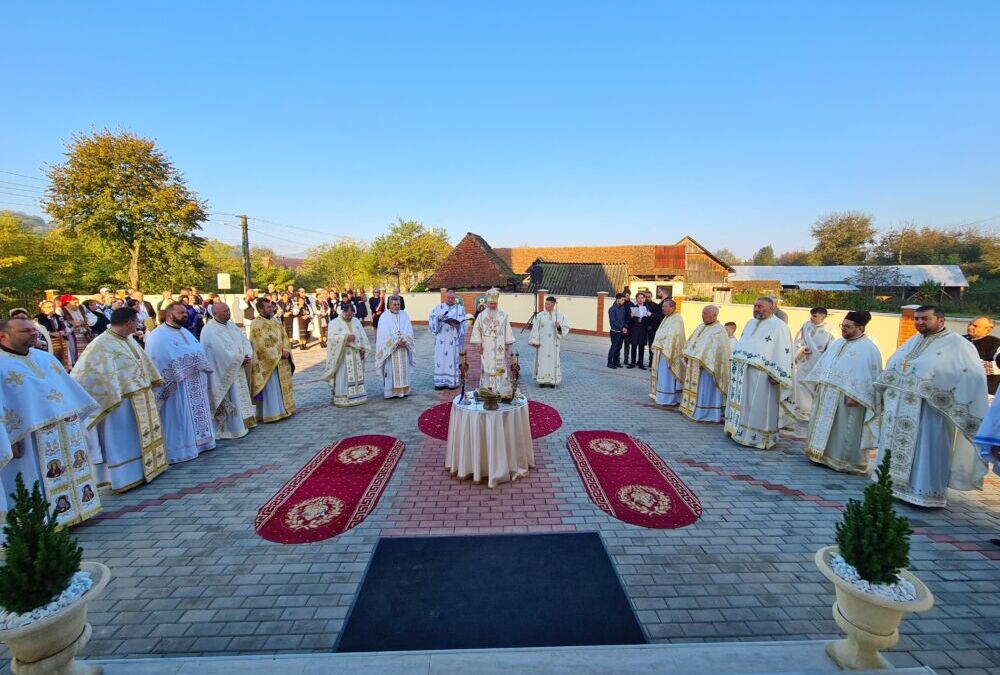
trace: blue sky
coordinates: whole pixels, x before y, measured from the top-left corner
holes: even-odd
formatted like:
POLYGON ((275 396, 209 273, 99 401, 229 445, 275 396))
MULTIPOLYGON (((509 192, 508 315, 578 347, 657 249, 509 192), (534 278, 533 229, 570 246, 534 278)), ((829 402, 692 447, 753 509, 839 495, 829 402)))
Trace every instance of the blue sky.
MULTIPOLYGON (((670 243, 689 233, 710 248, 726 246, 745 256, 767 242, 780 251, 811 246, 807 228, 818 216, 834 210, 859 209, 872 213, 881 228, 907 221, 943 226, 973 222, 1000 223, 1000 2, 691 2, 575 2, 142 3, 14 3, 4 7, 4 45, 0 54, 0 170, 38 176, 45 163, 59 161, 64 143, 73 133, 103 127, 128 129, 155 138, 214 211, 248 214, 295 227, 252 223, 254 240, 289 254, 337 236, 373 237, 399 216, 446 228, 455 242, 470 230, 496 245, 670 243)), ((206 234, 235 242, 236 229, 213 222, 206 234)), ((28 202, 29 198, 0 193, 0 202, 28 202)), ((35 181, 0 174, 0 179, 30 185, 35 181)))

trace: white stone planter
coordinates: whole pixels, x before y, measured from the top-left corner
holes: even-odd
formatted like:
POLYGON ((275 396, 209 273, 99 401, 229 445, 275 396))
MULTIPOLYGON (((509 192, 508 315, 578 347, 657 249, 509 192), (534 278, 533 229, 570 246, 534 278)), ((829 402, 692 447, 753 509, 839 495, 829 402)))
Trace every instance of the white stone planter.
POLYGON ((88 604, 99 597, 110 580, 111 574, 109 568, 101 563, 83 561, 80 568, 91 576, 93 585, 83 596, 57 613, 22 627, 0 632, 0 640, 8 646, 12 654, 11 671, 17 675, 100 675, 103 669, 99 666, 82 664, 74 660, 76 654, 90 639, 92 628, 86 620, 88 604))
POLYGON ((895 646, 899 640, 898 627, 906 613, 927 611, 934 605, 934 599, 928 588, 916 577, 904 569, 899 574, 913 584, 917 592, 916 598, 905 603, 881 598, 862 591, 838 575, 831 567, 831 557, 839 551, 835 545, 821 548, 815 555, 815 563, 821 573, 835 585, 836 598, 832 611, 835 621, 846 634, 846 639, 827 643, 826 653, 842 668, 849 670, 865 670, 888 669, 893 668, 878 651, 895 646))

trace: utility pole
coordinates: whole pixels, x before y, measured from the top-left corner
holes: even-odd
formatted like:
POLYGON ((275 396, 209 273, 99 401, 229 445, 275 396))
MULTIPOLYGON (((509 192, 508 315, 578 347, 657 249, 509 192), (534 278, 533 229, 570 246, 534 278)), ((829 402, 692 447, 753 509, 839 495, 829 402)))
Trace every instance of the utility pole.
POLYGON ((248 218, 245 214, 240 216, 241 224, 242 254, 243 260, 244 294, 252 287, 250 257, 250 252, 248 236, 248 218))

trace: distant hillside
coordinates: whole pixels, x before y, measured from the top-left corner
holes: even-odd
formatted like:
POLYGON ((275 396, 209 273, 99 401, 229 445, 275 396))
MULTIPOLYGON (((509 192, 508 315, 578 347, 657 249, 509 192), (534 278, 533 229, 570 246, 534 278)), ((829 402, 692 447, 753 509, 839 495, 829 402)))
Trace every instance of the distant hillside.
POLYGON ((54 226, 45 220, 40 216, 31 215, 23 212, 6 209, 0 209, 0 214, 10 215, 24 225, 25 228, 39 234, 44 234, 53 230, 54 226))

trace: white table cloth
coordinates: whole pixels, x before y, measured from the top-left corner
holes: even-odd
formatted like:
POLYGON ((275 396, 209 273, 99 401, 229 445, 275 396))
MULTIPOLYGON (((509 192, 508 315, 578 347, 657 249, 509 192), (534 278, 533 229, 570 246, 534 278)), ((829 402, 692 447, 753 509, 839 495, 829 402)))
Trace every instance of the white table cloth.
POLYGON ((530 468, 535 466, 530 427, 527 399, 522 397, 511 404, 500 403, 497 411, 485 411, 481 402, 473 404, 467 395, 465 404, 458 405, 459 396, 455 398, 451 407, 445 467, 460 480, 471 476, 476 483, 486 478, 488 487, 493 488, 498 484, 527 475, 530 468))

